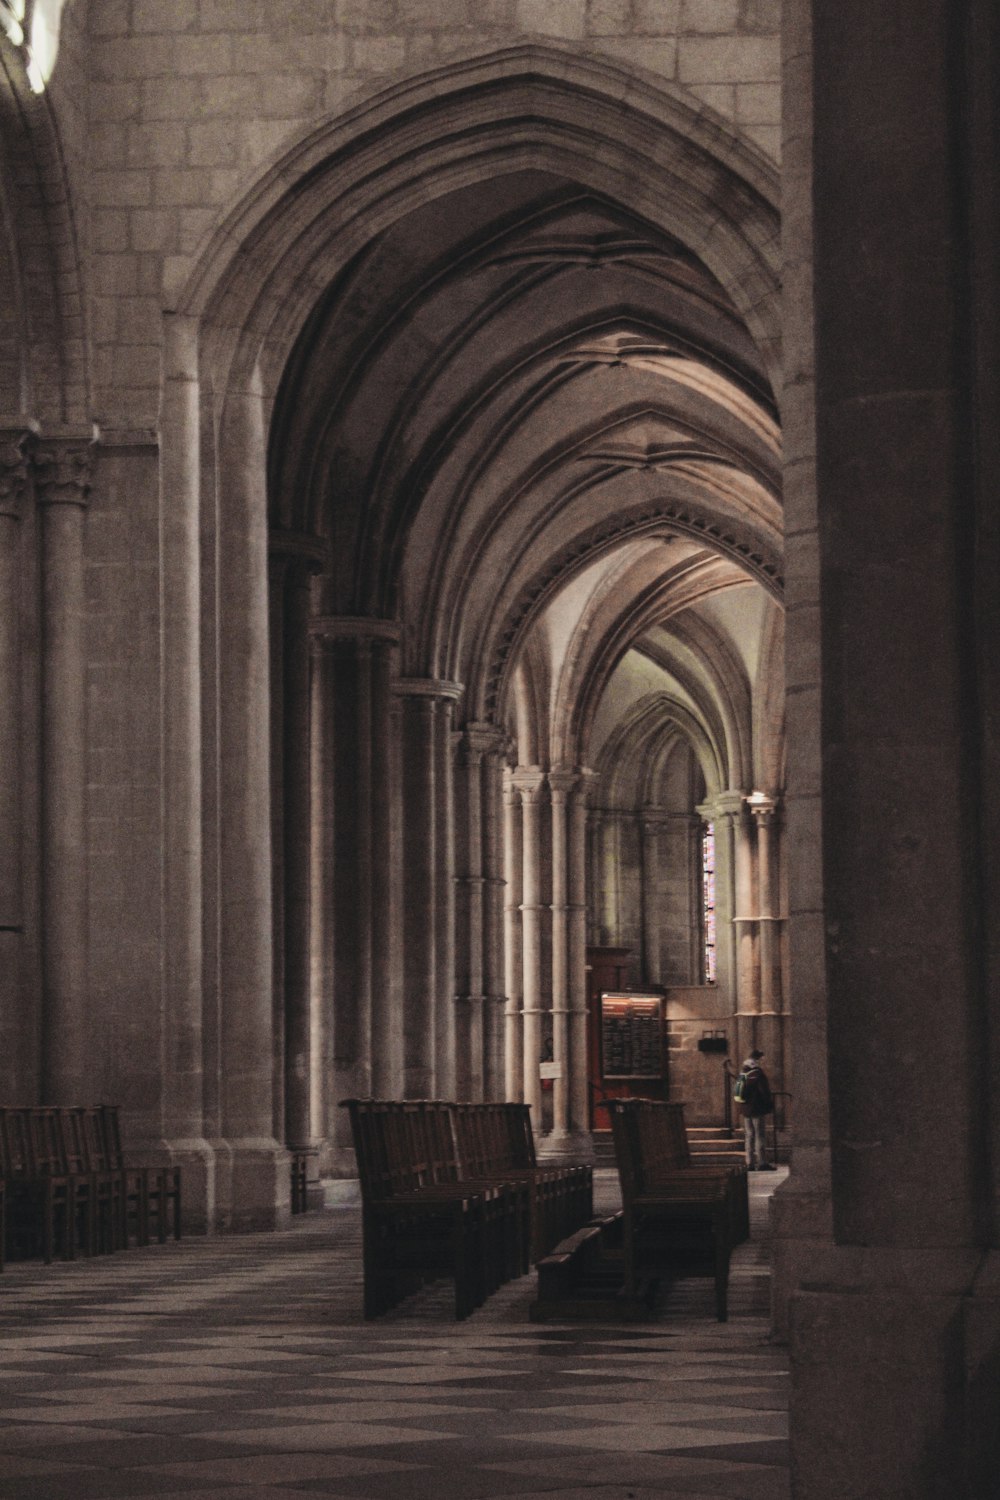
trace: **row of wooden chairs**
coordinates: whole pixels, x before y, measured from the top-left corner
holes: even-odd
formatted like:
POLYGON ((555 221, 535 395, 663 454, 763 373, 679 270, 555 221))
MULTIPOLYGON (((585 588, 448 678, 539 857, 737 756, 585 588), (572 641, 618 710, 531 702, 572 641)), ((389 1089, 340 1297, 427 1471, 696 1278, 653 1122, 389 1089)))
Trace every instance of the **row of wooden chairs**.
POLYGON ((347 1100, 362 1196, 365 1317, 375 1318, 425 1281, 447 1276, 454 1280, 456 1318, 465 1317, 505 1281, 527 1272, 533 1255, 540 1254, 593 1212, 590 1167, 538 1167, 526 1106, 460 1105, 443 1101, 347 1100))
POLYGON ((622 1194, 623 1219, 624 1296, 638 1300, 643 1280, 668 1274, 681 1268, 706 1269, 714 1276, 717 1318, 726 1321, 729 1265, 732 1250, 749 1237, 749 1207, 745 1164, 722 1155, 714 1161, 692 1155, 687 1139, 682 1104, 642 1099, 609 1100, 616 1157, 622 1194))
POLYGON ((57 1254, 67 1259, 148 1244, 154 1236, 162 1243, 171 1232, 178 1239, 181 1233, 181 1172, 177 1166, 137 1167, 125 1165, 118 1106, 23 1106, 0 1108, 0 1177, 3 1181, 6 1219, 0 1241, 9 1253, 38 1254, 49 1264, 57 1254))

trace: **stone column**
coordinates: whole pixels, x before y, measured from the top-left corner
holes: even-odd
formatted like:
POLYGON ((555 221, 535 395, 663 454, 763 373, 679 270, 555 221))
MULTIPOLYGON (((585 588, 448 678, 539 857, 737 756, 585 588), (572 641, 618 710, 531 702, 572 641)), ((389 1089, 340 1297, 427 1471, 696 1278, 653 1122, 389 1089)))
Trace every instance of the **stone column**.
POLYGON ((404 907, 402 929, 406 989, 404 1003, 404 1086, 407 1097, 451 1097, 455 1082, 454 941, 451 739, 452 704, 462 691, 460 685, 435 679, 403 678, 392 685, 402 702, 404 907))
POLYGON ((87 993, 87 888, 85 808, 86 764, 86 687, 84 572, 84 522, 92 470, 96 429, 56 432, 41 439, 34 454, 36 503, 41 511, 42 586, 42 703, 43 1053, 42 1093, 48 1103, 77 1103, 88 1096, 90 1027, 87 993))
POLYGON ((274 1138, 273 1103, 274 1093, 273 928, 271 890, 269 647, 265 412, 261 395, 251 390, 229 396, 219 436, 218 497, 218 586, 213 620, 218 646, 217 690, 219 769, 218 915, 221 1046, 221 1130, 231 1162, 230 1228, 239 1229, 275 1227, 288 1219, 290 1186, 287 1153, 274 1138))
POLYGON ((769 1076, 774 1087, 784 1086, 783 1039, 780 1028, 779 979, 777 968, 780 920, 775 910, 774 880, 775 866, 776 806, 774 800, 756 792, 748 798, 747 804, 754 822, 757 848, 759 949, 760 959, 760 1020, 756 1040, 767 1056, 769 1076))
POLYGON ((600 845, 601 873, 599 896, 601 915, 601 945, 614 946, 620 943, 619 878, 620 860, 620 813, 613 809, 603 809, 600 815, 601 840, 600 845))
POLYGON ((497 824, 500 792, 497 731, 490 725, 469 724, 458 739, 456 801, 460 837, 456 857, 457 921, 456 1021, 457 1091, 462 1098, 502 1097, 503 1030, 497 1010, 502 1001, 497 901, 503 894, 498 863, 501 854, 497 824))
POLYGON ((551 1005, 553 1032, 553 1057, 556 1073, 553 1083, 553 1120, 549 1146, 559 1151, 567 1141, 570 1121, 569 1100, 571 1065, 569 1042, 569 859, 567 803, 577 781, 576 773, 555 771, 548 772, 551 839, 551 1005))
POLYGON ((21 546, 22 517, 28 476, 28 458, 34 435, 24 423, 0 427, 0 830, 0 988, 0 1091, 7 1102, 30 1098, 33 1069, 24 1068, 24 1029, 22 1024, 21 967, 24 935, 22 847, 22 699, 21 608, 24 561, 21 546))
POLYGON ((484 747, 482 845, 484 889, 483 954, 483 981, 485 997, 483 1050, 484 1054, 484 1098, 499 1101, 505 1099, 505 1008, 507 1000, 504 969, 504 851, 502 833, 503 815, 503 735, 491 726, 479 726, 490 735, 489 743, 484 747))
POLYGON ((205 1137, 219 1138, 218 1068, 206 1065, 206 991, 215 994, 215 975, 206 973, 205 916, 202 653, 202 553, 200 467, 201 450, 197 346, 194 325, 173 316, 165 326, 160 458, 160 629, 162 821, 161 880, 163 1063, 162 1095, 149 1126, 151 1135, 162 1133, 184 1177, 184 1218, 189 1229, 211 1230, 218 1226, 217 1152, 205 1137))
POLYGON ((729 825, 732 855, 732 923, 735 944, 734 993, 738 1053, 741 1059, 756 1043, 760 1006, 756 903, 753 848, 750 836, 751 828, 743 794, 729 792, 715 803, 729 825))
POLYGON ((587 796, 593 773, 584 770, 578 778, 570 799, 568 837, 568 866, 569 978, 568 1001, 569 1126, 572 1153, 577 1160, 590 1159, 593 1150, 589 1127, 588 1071, 588 1018, 586 948, 587 897, 586 882, 587 854, 587 796))
MULTIPOLYGON (((601 890, 602 886, 603 814, 599 808, 591 806, 588 810, 587 831, 588 886, 590 897, 588 904, 588 942, 595 946, 601 945, 603 939, 601 890)), ((591 795, 596 795, 592 788, 591 795)))
POLYGON ((545 908, 542 903, 541 822, 542 803, 545 790, 545 773, 536 767, 518 768, 514 775, 514 784, 521 799, 522 815, 522 890, 521 915, 522 941, 523 1099, 531 1107, 533 1128, 540 1131, 542 1115, 539 1068, 542 1050, 542 1019, 544 1014, 542 984, 542 925, 545 908))
MULTIPOLYGON (((330 755, 333 783, 327 795, 332 834, 329 900, 332 927, 334 1091, 338 1098, 397 1095, 403 1084, 403 1027, 396 1003, 394 972, 397 965, 396 921, 392 897, 392 831, 393 805, 392 655, 400 632, 393 622, 371 618, 319 616, 312 623, 313 636, 321 643, 329 704, 330 755)), ((339 1125, 336 1133, 342 1149, 347 1147, 348 1133, 339 1125)))
POLYGON ((503 790, 505 902, 504 987, 507 998, 504 1013, 504 1079, 505 1099, 519 1103, 523 1097, 523 933, 521 915, 523 892, 523 818, 520 794, 509 768, 505 768, 503 790))
POLYGON ((645 981, 649 986, 662 984, 660 871, 661 865, 661 839, 666 820, 665 810, 646 806, 640 813, 642 893, 642 932, 643 966, 645 981))
POLYGON ((813 227, 812 286, 793 274, 786 305, 791 336, 786 404, 792 417, 789 612, 812 614, 812 635, 797 625, 787 653, 796 688, 789 730, 789 840, 793 845, 795 1066, 805 1056, 818 1072, 796 1075, 807 1113, 802 1170, 814 1188, 822 1180, 824 1091, 828 1081, 832 1225, 800 1200, 797 1290, 791 1301, 791 1469, 796 1500, 978 1498, 996 1493, 1000 1439, 995 1413, 1000 1353, 997 899, 998 563, 1000 324, 996 277, 999 12, 989 1, 914 0, 902 11, 847 1, 840 5, 786 6, 786 132, 795 171, 783 209, 804 235, 813 227), (941 1087, 930 1100, 914 1095, 925 1058, 941 1087), (814 909, 806 913, 795 879, 800 869, 814 909), (815 469, 807 424, 815 417, 815 469))
POLYGON ((272 593, 279 594, 271 609, 272 695, 272 783, 274 842, 275 900, 276 997, 280 1002, 280 1035, 276 1041, 276 1059, 281 1058, 279 1112, 276 1132, 292 1151, 309 1155, 310 1197, 317 1202, 320 1195, 316 1144, 311 1128, 312 1051, 311 950, 312 729, 311 724, 311 577, 320 564, 321 550, 315 540, 271 532, 272 593))
POLYGON ((735 1034, 731 1040, 734 1050, 739 1053, 745 1042, 746 1023, 742 1016, 743 1002, 739 957, 737 913, 737 828, 743 818, 743 799, 740 793, 724 793, 696 809, 700 816, 713 824, 715 832, 716 877, 717 983, 728 996, 735 1034))

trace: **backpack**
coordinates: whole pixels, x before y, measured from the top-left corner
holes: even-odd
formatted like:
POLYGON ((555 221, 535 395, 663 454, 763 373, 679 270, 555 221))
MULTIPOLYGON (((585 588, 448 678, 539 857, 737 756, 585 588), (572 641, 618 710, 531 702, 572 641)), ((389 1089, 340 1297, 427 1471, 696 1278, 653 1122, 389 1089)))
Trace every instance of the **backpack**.
POLYGON ((736 1078, 733 1094, 734 1101, 738 1103, 744 1103, 746 1099, 747 1084, 748 1076, 746 1072, 741 1071, 736 1078))

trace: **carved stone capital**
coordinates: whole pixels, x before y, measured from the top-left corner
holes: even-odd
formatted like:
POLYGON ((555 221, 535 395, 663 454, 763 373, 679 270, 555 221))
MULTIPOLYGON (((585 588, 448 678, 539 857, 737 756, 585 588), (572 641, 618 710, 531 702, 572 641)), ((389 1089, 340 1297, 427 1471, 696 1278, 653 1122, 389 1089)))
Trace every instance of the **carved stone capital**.
POLYGON ((52 432, 40 436, 33 449, 32 462, 35 480, 35 498, 38 505, 69 505, 84 507, 88 504, 98 437, 97 428, 92 426, 58 433, 52 432))
POLYGON ((511 785, 520 796, 523 805, 535 805, 540 802, 547 785, 546 773, 539 767, 519 767, 511 774, 511 785))
POLYGON ((37 432, 33 426, 26 424, 0 427, 0 514, 20 519, 23 509, 23 502, 31 460, 31 452, 37 437, 37 432))
POLYGON ((429 678, 401 678, 395 680, 392 685, 393 692, 399 697, 434 699, 453 702, 459 699, 464 691, 464 685, 448 680, 429 678))

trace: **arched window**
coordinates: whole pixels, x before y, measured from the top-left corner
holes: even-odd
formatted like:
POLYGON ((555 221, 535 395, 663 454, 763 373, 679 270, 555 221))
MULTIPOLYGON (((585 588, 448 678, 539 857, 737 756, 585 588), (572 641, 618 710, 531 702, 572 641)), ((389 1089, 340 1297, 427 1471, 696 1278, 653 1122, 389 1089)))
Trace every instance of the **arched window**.
POLYGON ((702 953, 703 983, 716 983, 716 916, 714 823, 706 823, 703 828, 702 839, 702 953))

